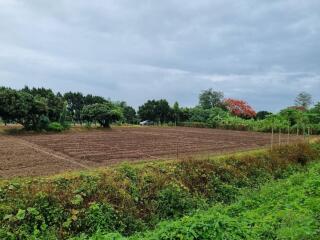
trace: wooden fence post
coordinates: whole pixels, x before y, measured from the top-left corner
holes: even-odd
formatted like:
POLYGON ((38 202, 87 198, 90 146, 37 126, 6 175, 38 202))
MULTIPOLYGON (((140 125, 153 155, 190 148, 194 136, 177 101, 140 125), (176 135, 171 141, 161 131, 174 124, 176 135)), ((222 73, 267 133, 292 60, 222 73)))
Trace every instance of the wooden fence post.
POLYGON ((177 139, 176 148, 176 157, 178 161, 179 159, 179 142, 177 139))
POLYGON ((273 149, 273 145, 274 135, 274 129, 272 125, 272 129, 271 142, 271 151, 273 149))
POLYGON ((279 147, 281 144, 281 128, 279 128, 279 147))

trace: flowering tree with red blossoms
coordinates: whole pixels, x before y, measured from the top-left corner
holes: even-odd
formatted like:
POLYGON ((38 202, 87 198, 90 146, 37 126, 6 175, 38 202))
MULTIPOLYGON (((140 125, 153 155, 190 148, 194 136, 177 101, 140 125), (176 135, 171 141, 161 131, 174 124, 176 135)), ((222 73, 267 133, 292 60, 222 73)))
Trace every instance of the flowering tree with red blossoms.
POLYGON ((224 102, 226 105, 228 110, 234 115, 239 117, 248 119, 249 118, 254 118, 256 115, 256 113, 253 108, 244 101, 242 100, 233 99, 229 98, 230 99, 225 99, 224 102))

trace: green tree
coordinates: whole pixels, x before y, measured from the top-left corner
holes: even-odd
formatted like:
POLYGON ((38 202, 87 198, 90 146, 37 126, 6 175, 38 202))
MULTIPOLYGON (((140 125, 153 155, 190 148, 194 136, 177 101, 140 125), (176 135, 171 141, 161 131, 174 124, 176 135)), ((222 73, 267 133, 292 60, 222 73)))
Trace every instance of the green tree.
POLYGON ((40 98, 46 99, 47 103, 48 111, 48 118, 52 121, 59 121, 61 113, 63 110, 64 104, 64 100, 61 94, 60 93, 56 94, 50 89, 42 88, 34 88, 30 89, 26 87, 21 90, 22 91, 30 94, 34 97, 42 97, 40 98))
POLYGON ((262 120, 266 118, 267 116, 272 115, 272 113, 267 111, 259 111, 258 113, 257 111, 256 118, 258 120, 262 120))
POLYGON ((85 105, 85 98, 82 93, 78 92, 77 93, 69 92, 64 94, 64 98, 67 102, 68 105, 67 108, 73 120, 73 121, 82 123, 81 122, 81 114, 82 110, 85 105))
POLYGON ((123 113, 123 121, 126 123, 133 124, 138 122, 136 111, 133 107, 126 105, 128 104, 124 101, 120 101, 122 102, 116 102, 115 105, 121 108, 123 113))
POLYGON ((173 114, 172 115, 172 110, 167 100, 163 99, 161 99, 157 101, 157 105, 156 110, 159 120, 161 123, 165 123, 170 121, 173 114))
POLYGON ((290 126, 296 125, 300 120, 301 119, 302 111, 298 109, 290 107, 285 109, 284 109, 279 112, 280 116, 284 117, 289 122, 290 126))
POLYGON ((198 106, 197 107, 191 108, 190 111, 190 116, 189 121, 192 122, 201 122, 206 123, 209 118, 212 112, 211 113, 211 109, 203 109, 202 107, 198 106))
POLYGON ((86 105, 92 105, 98 103, 103 103, 107 102, 105 98, 98 96, 96 96, 89 94, 85 96, 83 100, 83 104, 86 105))
POLYGON ((319 102, 311 109, 310 110, 308 114, 310 121, 313 124, 320 124, 320 102, 319 102))
POLYGON ((181 108, 180 110, 179 103, 177 102, 175 102, 173 106, 174 119, 176 124, 179 122, 180 122, 181 108))
POLYGON ((199 105, 204 109, 209 109, 215 107, 223 107, 223 101, 224 95, 222 92, 216 91, 214 91, 211 87, 210 89, 202 91, 199 96, 199 105))
POLYGON ((22 125, 29 130, 39 130, 44 129, 48 126, 49 122, 48 113, 48 100, 38 95, 34 96, 29 93, 25 91, 17 91, 15 90, 2 88, 0 91, 0 115, 2 119, 6 122, 10 121, 18 123, 22 125))
POLYGON ((120 108, 115 106, 114 104, 110 102, 105 102, 107 103, 98 103, 91 105, 84 106, 83 110, 82 111, 82 118, 90 123, 94 122, 92 121, 97 121, 101 126, 105 128, 109 128, 111 123, 119 120, 123 117, 122 112, 120 108))
POLYGON ((162 99, 157 101, 155 100, 148 100, 144 105, 140 106, 138 111, 139 117, 143 120, 150 120, 163 123, 167 122, 171 120, 172 112, 172 111, 169 104, 166 99, 162 99))

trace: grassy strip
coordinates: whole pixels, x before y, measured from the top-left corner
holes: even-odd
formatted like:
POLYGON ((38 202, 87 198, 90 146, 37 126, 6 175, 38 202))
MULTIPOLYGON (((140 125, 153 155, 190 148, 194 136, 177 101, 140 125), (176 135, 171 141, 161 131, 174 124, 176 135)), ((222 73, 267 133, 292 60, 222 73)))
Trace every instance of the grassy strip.
POLYGON ((262 184, 272 179, 282 178, 299 169, 308 162, 317 158, 319 154, 319 144, 299 144, 283 146, 272 151, 259 151, 252 153, 230 156, 223 159, 205 159, 199 160, 189 159, 164 163, 150 163, 142 165, 125 165, 115 168, 109 168, 94 174, 90 172, 68 177, 63 176, 52 178, 10 180, 2 182, 0 190, 0 239, 64 239, 78 235, 82 233, 90 235, 101 229, 107 232, 119 232, 125 235, 129 235, 152 228, 161 221, 167 219, 177 219, 187 214, 191 214, 200 209, 207 209, 212 203, 232 203, 241 190, 258 188, 262 184))
MULTIPOLYGON (((190 217, 184 217, 176 221, 171 221, 163 222, 153 231, 137 235, 127 238, 123 237, 119 234, 109 234, 105 235, 99 232, 89 239, 94 240, 168 240, 179 239, 194 240, 199 239, 203 240, 220 239, 250 239, 254 240, 263 239, 291 239, 304 240, 302 239, 314 240, 319 239, 320 231, 320 163, 318 162, 308 166, 308 171, 296 173, 288 178, 264 185, 260 191, 245 191, 237 202, 228 206, 218 204, 206 211, 202 211, 190 217)), ((78 240, 88 239, 82 236, 78 240)))

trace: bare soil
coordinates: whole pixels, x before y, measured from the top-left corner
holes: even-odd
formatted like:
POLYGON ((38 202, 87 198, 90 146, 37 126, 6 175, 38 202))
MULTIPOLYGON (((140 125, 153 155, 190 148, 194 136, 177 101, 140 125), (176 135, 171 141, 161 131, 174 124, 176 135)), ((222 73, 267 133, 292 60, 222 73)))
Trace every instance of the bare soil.
MULTIPOLYGON (((111 130, 107 130, 80 132, 75 132, 59 134, 48 134, 13 136, 0 136, 0 178, 6 178, 28 176, 38 176, 49 175, 69 171, 81 169, 86 169, 116 164, 124 161, 157 160, 168 158, 181 158, 188 155, 201 154, 216 154, 263 147, 270 145, 271 139, 271 134, 239 131, 177 127, 119 127, 111 130)), ((281 135, 281 142, 287 142, 287 135, 281 135)), ((298 139, 294 136, 290 136, 290 142, 298 139)), ((274 135, 274 141, 278 142, 278 135, 274 135)))

